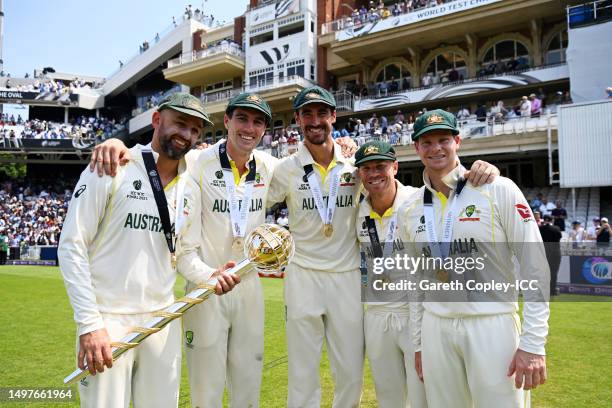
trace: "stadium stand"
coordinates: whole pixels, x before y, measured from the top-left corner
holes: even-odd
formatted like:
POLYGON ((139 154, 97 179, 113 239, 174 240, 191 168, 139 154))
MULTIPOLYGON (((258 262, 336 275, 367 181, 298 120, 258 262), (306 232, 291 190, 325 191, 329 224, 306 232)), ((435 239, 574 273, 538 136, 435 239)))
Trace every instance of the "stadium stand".
POLYGON ((20 146, 20 139, 93 139, 97 141, 102 141, 125 129, 127 120, 119 121, 112 119, 80 116, 69 123, 61 123, 43 120, 34 119, 23 122, 15 121, 0 122, 0 144, 7 148, 20 146))
POLYGON ((27 246, 34 246, 57 245, 72 189, 74 180, 67 180, 59 177, 49 181, 36 180, 8 181, 0 182, 0 229, 9 237, 10 259, 20 259, 20 253, 27 253, 27 246))

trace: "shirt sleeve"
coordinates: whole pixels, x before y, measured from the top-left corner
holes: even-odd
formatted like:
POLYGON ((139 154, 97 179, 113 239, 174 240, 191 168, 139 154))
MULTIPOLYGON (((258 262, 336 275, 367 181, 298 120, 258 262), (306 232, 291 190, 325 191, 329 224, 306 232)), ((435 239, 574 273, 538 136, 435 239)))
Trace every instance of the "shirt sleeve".
POLYGON ((191 206, 188 210, 188 219, 186 224, 178 239, 177 252, 177 271, 189 281, 198 284, 207 282, 212 276, 216 269, 209 266, 200 258, 201 233, 202 225, 201 196, 202 192, 201 188, 194 181, 188 183, 189 194, 191 206))
POLYGON ((77 324, 77 336, 103 328, 105 325, 98 309, 96 298, 93 288, 90 268, 89 251, 105 215, 107 206, 112 194, 113 179, 108 176, 99 177, 86 168, 82 173, 73 194, 63 227, 58 249, 59 264, 70 301, 74 311, 74 319, 77 324))
POLYGON ((289 162, 288 161, 292 157, 287 157, 278 162, 273 170, 272 177, 267 196, 266 208, 269 208, 273 206, 277 203, 282 202, 286 199, 289 186, 290 175, 288 169, 289 162))
POLYGON ((528 352, 545 356, 545 345, 548 332, 549 304, 548 305, 550 273, 541 236, 539 230, 527 201, 518 187, 510 179, 505 179, 496 186, 497 197, 495 201, 500 208, 500 215, 502 224, 506 233, 507 241, 519 263, 519 279, 536 281, 537 289, 523 292, 524 301, 523 310, 523 326, 520 338, 519 349, 528 352))

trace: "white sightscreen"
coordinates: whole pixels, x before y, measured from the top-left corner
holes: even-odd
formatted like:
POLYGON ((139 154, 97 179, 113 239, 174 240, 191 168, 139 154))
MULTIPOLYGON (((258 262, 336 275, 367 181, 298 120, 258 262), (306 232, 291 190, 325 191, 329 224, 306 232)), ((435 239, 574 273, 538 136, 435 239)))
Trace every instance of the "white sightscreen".
POLYGON ((569 30, 569 41, 566 53, 570 73, 571 95, 574 102, 578 103, 606 99, 606 87, 612 86, 612 21, 569 30))
POLYGON ((561 105, 558 111, 559 119, 559 153, 560 187, 569 187, 612 186, 612 99, 596 102, 568 105, 561 105))

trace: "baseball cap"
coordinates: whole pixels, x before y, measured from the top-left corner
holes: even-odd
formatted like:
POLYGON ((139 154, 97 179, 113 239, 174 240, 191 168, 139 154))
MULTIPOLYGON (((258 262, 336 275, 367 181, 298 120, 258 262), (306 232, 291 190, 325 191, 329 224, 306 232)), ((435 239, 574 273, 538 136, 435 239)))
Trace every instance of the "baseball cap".
POLYGON ((608 218, 604 217, 602 217, 601 220, 601 222, 606 223, 608 222, 608 218))
POLYGON ((436 109, 431 111, 427 111, 417 118, 413 127, 412 141, 415 141, 427 132, 439 129, 450 130, 454 136, 460 133, 457 127, 457 122, 456 117, 451 113, 440 109, 436 109))
POLYGON ((336 102, 334 96, 328 91, 318 86, 312 86, 304 89, 298 93, 294 99, 293 104, 293 108, 297 111, 302 107, 308 104, 313 103, 322 103, 327 105, 334 109, 336 108, 336 102))
POLYGON ((272 122, 272 116, 271 109, 268 103, 262 98, 258 95, 253 93, 248 93, 244 92, 246 93, 241 93, 231 98, 229 102, 226 109, 226 113, 230 110, 239 107, 247 108, 256 110, 264 114, 268 123, 272 122))
POLYGON ((157 110, 160 112, 165 109, 171 109, 203 120, 205 124, 213 125, 213 122, 209 118, 205 111, 204 104, 196 97, 188 93, 179 92, 170 95, 159 105, 157 110))
POLYGON ((369 161, 380 160, 395 161, 397 160, 394 148, 388 143, 381 141, 371 141, 362 145, 357 151, 355 155, 355 166, 359 167, 361 165, 369 161))

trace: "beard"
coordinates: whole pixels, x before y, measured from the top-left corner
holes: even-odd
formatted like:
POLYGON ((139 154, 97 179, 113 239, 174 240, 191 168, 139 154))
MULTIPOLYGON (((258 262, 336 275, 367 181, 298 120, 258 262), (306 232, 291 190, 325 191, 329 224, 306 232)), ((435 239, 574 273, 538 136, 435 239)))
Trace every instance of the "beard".
POLYGON ((162 137, 160 141, 160 145, 163 152, 171 159, 175 160, 179 160, 183 158, 189 151, 192 146, 188 141, 186 147, 182 149, 177 149, 172 143, 172 135, 162 137))
POLYGON ((326 129, 326 128, 321 126, 317 127, 316 127, 309 126, 304 129, 304 138, 310 143, 314 145, 321 145, 325 143, 329 135, 329 133, 326 129), (319 129, 322 131, 320 137, 319 135, 315 136, 310 136, 310 130, 312 129, 319 129))

